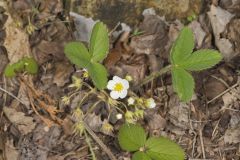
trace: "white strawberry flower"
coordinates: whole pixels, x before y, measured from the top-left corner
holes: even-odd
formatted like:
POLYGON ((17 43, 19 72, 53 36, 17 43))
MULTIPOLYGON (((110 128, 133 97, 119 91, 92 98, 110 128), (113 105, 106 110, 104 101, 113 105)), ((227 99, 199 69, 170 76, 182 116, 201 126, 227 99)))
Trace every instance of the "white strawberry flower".
POLYGON ((112 80, 108 81, 107 88, 112 91, 110 93, 111 98, 116 99, 120 98, 122 99, 126 97, 127 95, 128 90, 129 86, 129 82, 125 79, 123 79, 117 76, 114 76, 112 80))
POLYGON ((153 98, 149 98, 147 99, 146 99, 145 103, 146 107, 151 108, 155 108, 156 106, 155 100, 153 98))

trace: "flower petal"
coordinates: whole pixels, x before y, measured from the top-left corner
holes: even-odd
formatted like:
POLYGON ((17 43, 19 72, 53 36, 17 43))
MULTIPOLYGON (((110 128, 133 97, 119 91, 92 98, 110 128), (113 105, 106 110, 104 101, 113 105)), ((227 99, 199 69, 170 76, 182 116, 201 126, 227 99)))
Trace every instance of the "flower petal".
POLYGON ((109 80, 111 81, 108 81, 107 87, 109 90, 113 90, 115 86, 116 82, 113 80, 109 80))
POLYGON ((150 106, 150 108, 155 108, 156 107, 156 103, 154 102, 152 102, 150 106))
POLYGON ((117 76, 114 76, 113 79, 115 82, 123 81, 121 80, 123 79, 117 76))
POLYGON ((120 98, 119 97, 119 92, 115 91, 111 91, 110 94, 111 98, 116 99, 120 98))
POLYGON ((125 89, 128 89, 129 87, 129 83, 126 79, 122 79, 122 83, 125 89))
POLYGON ((119 97, 122 99, 126 97, 127 95, 127 89, 124 89, 123 91, 119 93, 119 97))

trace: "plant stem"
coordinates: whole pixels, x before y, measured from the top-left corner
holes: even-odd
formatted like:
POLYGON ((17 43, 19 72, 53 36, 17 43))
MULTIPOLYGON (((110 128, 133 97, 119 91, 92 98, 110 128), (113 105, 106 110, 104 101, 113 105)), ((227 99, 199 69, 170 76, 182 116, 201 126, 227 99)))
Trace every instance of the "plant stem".
POLYGON ((91 129, 87 124, 83 121, 85 128, 88 133, 92 138, 103 150, 109 157, 111 160, 117 160, 117 159, 111 151, 101 140, 91 129))
POLYGON ((96 160, 96 157, 92 146, 91 143, 90 139, 87 134, 86 130, 84 130, 84 134, 86 139, 87 144, 88 144, 90 151, 91 152, 92 160, 96 160))
POLYGON ((169 65, 165 67, 160 70, 161 71, 155 72, 153 73, 148 76, 139 84, 138 83, 138 87, 139 87, 146 84, 156 78, 166 73, 171 70, 172 66, 173 65, 169 65))

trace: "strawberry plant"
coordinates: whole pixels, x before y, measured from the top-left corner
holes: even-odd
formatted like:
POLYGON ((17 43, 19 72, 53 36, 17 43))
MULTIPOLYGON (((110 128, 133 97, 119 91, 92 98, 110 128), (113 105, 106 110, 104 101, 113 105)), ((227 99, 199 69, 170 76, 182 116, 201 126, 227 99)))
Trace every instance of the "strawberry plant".
POLYGON ((138 125, 132 124, 126 124, 122 125, 119 131, 118 138, 119 143, 121 148, 126 151, 133 152, 135 152, 132 157, 132 160, 184 160, 185 154, 183 150, 183 149, 174 142, 166 138, 162 137, 158 138, 154 137, 148 137, 147 139, 147 135, 142 127, 138 125))
POLYGON ((174 89, 177 93, 181 100, 186 102, 190 100, 191 100, 194 90, 194 80, 191 74, 191 71, 200 71, 211 67, 217 64, 222 58, 221 54, 215 50, 207 49, 203 49, 193 52, 194 46, 194 38, 192 30, 186 27, 184 28, 183 28, 173 46, 171 50, 171 54, 170 59, 172 66, 171 70, 172 76, 173 87, 174 89))
POLYGON ((97 22, 94 26, 92 32, 89 45, 89 46, 88 50, 83 43, 79 42, 71 42, 67 44, 66 45, 64 51, 66 56, 71 62, 79 67, 87 69, 88 72, 95 86, 99 89, 103 89, 106 87, 107 83, 107 76, 108 74, 106 69, 101 63, 103 60, 107 55, 109 47, 109 43, 108 32, 106 25, 105 25, 101 22, 97 22))
MULTIPOLYGON (((103 91, 106 87, 111 91, 110 95, 113 99, 102 99, 109 104, 116 107, 121 103, 126 109, 125 118, 131 123, 136 123, 134 116, 139 117, 143 117, 143 110, 136 110, 136 115, 132 112, 127 110, 127 107, 121 102, 115 100, 119 98, 124 98, 127 96, 127 92, 129 88, 129 84, 127 81, 116 76, 107 84, 107 76, 108 74, 106 68, 101 63, 107 55, 109 47, 109 41, 107 27, 101 22, 97 22, 93 28, 88 49, 82 42, 71 42, 66 45, 64 51, 68 59, 74 64, 79 67, 87 69, 88 72, 94 84, 100 91, 100 93, 104 93, 104 98, 107 92, 103 91)), ((190 101, 194 92, 194 85, 195 87, 194 79, 190 72, 199 71, 212 67, 221 61, 222 57, 218 51, 210 49, 203 49, 194 51, 194 38, 192 30, 186 27, 184 27, 181 31, 177 39, 173 45, 170 52, 170 65, 163 68, 158 72, 155 72, 145 78, 142 83, 138 84, 138 87, 147 83, 153 79, 171 70, 172 82, 174 90, 182 101, 186 102, 190 101)), ((120 129, 118 136, 120 147, 124 150, 131 152, 135 152, 132 157, 132 160, 183 160, 185 156, 184 151, 175 142, 163 137, 157 138, 151 137, 147 138, 147 135, 141 126, 133 124, 125 124, 120 129)), ((156 105, 153 99, 150 98, 147 102, 148 107, 153 109, 156 105)), ((69 97, 64 97, 65 102, 69 103, 69 97)), ((135 102, 133 100, 128 103, 133 106, 135 102)), ((111 126, 108 122, 108 130, 112 130, 111 126)), ((87 86, 92 90, 94 88, 87 86)), ((119 107, 118 109, 124 113, 119 107)), ((120 119, 123 115, 119 115, 120 119)))
MULTIPOLYGON (((171 49, 170 55, 170 59, 171 65, 168 66, 162 69, 157 73, 153 73, 149 76, 144 79, 140 86, 161 75, 166 72, 171 71, 172 77, 172 81, 174 90, 178 95, 182 101, 186 102, 190 101, 194 91, 194 80, 191 74, 192 71, 200 71, 211 67, 217 64, 222 58, 221 54, 218 51, 210 49, 204 49, 198 50, 193 52, 194 46, 194 38, 192 30, 186 27, 184 27, 181 31, 177 39, 173 45, 171 49)), ((65 53, 69 60, 74 64, 82 68, 86 68, 88 72, 93 81, 94 85, 99 89, 104 89, 107 84, 107 70, 101 63, 107 55, 109 47, 109 41, 107 27, 101 22, 97 22, 94 27, 91 36, 89 47, 88 50, 83 43, 79 42, 72 42, 68 43, 65 47, 65 53)))
POLYGON ((177 39, 173 45, 170 52, 170 60, 171 64, 160 70, 159 72, 153 73, 150 76, 146 77, 140 85, 145 84, 155 78, 171 70, 172 77, 172 81, 174 90, 182 101, 186 102, 190 101, 194 92, 195 82, 194 84, 194 79, 191 74, 192 71, 199 71, 210 68, 220 62, 222 58, 221 54, 217 51, 212 49, 204 49, 198 50, 193 52, 194 46, 194 38, 192 30, 186 27, 184 27, 181 31, 177 39))

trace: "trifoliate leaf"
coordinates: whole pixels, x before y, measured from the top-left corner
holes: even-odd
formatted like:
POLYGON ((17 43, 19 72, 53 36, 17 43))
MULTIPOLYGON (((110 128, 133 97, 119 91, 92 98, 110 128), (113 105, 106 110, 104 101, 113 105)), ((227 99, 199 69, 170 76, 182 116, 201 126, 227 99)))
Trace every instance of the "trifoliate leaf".
POLYGON ((192 53, 191 56, 184 61, 179 64, 178 65, 183 68, 190 71, 198 71, 209 68, 217 64, 222 58, 221 54, 218 51, 214 50, 207 49, 203 49, 192 53))
POLYGON ((123 125, 122 125, 119 131, 118 135, 118 139, 120 146, 123 150, 130 151, 136 151, 143 147, 146 141, 146 134, 144 130, 140 125, 130 124, 125 124, 123 125))
POLYGON ((100 88, 100 90, 105 88, 107 84, 107 79, 108 81, 107 76, 108 74, 106 69, 103 65, 99 63, 96 63, 92 62, 94 63, 89 63, 89 65, 87 67, 88 72, 90 76, 91 77, 94 84, 99 90, 100 88))
POLYGON ((191 100, 194 90, 194 80, 191 74, 184 70, 184 69, 177 67, 173 67, 172 72, 172 79, 174 91, 177 93, 179 97, 182 101, 187 102, 191 100))
POLYGON ((24 63, 25 71, 26 71, 31 74, 36 74, 38 71, 38 65, 36 61, 32 58, 24 58, 22 59, 24 63))
POLYGON ((90 62, 91 56, 88 51, 86 47, 80 42, 71 42, 67 44, 66 43, 64 50, 66 56, 71 62, 79 67, 86 68, 90 62))
POLYGON ((97 62, 101 62, 107 55, 107 54, 109 47, 109 42, 108 31, 106 25, 105 25, 101 22, 97 22, 94 26, 94 27, 92 31, 90 42, 90 46, 89 48, 90 52, 92 55, 92 61, 97 62))
POLYGON ((158 138, 152 138, 154 137, 147 139, 146 146, 147 150, 146 152, 149 157, 150 157, 154 160, 184 160, 185 155, 183 150, 179 145, 172 141, 166 138, 162 137, 158 138))
POLYGON ((173 64, 179 64, 181 62, 185 61, 185 59, 189 57, 191 54, 193 50, 194 46, 194 38, 192 30, 190 28, 184 27, 180 32, 178 37, 174 44, 173 45, 171 49, 171 57, 170 57, 172 65, 173 64))
POLYGON ((139 151, 137 153, 136 151, 133 155, 132 160, 151 160, 151 159, 146 153, 139 151))

